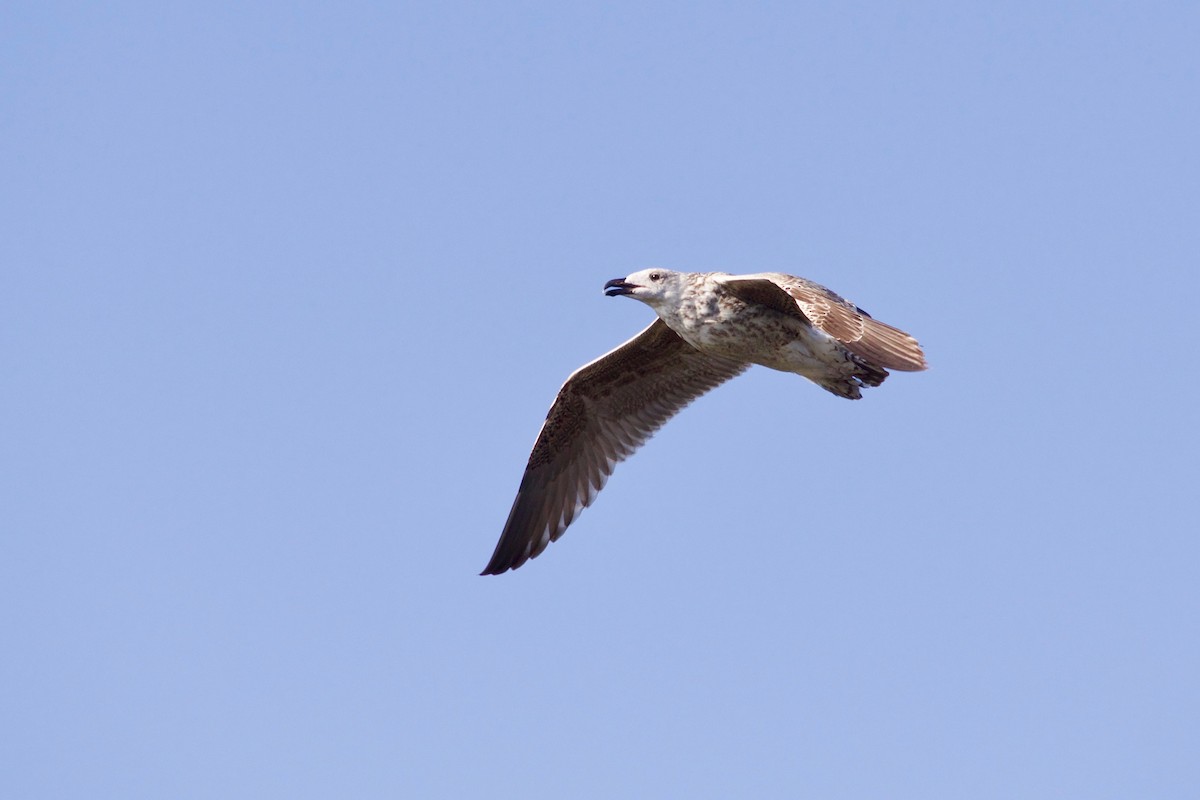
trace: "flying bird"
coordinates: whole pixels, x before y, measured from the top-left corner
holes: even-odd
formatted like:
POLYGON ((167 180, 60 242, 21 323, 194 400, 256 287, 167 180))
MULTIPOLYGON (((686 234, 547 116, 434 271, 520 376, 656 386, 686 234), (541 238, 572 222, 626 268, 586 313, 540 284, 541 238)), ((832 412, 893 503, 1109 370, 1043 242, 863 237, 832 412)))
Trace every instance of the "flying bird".
POLYGON ((862 388, 879 386, 891 371, 921 371, 927 367, 922 349, 912 336, 873 317, 833 292, 809 280, 777 272, 737 275, 648 269, 605 283, 605 295, 630 297, 648 304, 659 317, 633 339, 573 372, 561 388, 538 435, 512 507, 492 557, 482 574, 500 574, 540 555, 596 497, 617 463, 627 458, 675 414, 699 396, 757 364, 777 370, 799 374, 839 397, 860 400, 862 388))

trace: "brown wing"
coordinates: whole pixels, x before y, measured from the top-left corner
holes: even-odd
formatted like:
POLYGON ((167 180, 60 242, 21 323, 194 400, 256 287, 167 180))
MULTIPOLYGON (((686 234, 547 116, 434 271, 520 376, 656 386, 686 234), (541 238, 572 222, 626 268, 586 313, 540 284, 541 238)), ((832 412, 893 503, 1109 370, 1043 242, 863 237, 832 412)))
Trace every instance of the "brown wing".
POLYGON ((800 309, 813 325, 842 342, 851 352, 878 367, 900 371, 920 371, 927 368, 924 354, 917 340, 900 329, 873 319, 869 314, 823 286, 802 278, 776 273, 765 274, 794 299, 800 309))
POLYGON ((617 463, 628 457, 676 413, 700 395, 744 371, 750 365, 704 355, 680 339, 659 319, 636 337, 573 373, 561 388, 536 441, 511 510, 491 560, 481 574, 497 574, 517 568, 558 539, 582 509, 591 504, 617 463))
POLYGON ((811 321, 800 308, 796 300, 776 282, 766 278, 747 278, 738 277, 721 280, 721 286, 743 302, 753 305, 763 306, 798 318, 810 326, 811 321))

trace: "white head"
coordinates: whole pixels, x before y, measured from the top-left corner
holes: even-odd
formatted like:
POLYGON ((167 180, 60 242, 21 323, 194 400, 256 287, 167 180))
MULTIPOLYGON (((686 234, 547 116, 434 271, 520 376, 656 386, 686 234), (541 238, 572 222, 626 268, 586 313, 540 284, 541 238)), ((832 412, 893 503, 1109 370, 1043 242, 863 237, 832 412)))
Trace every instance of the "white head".
POLYGON ((610 296, 628 296, 639 300, 656 309, 662 306, 673 307, 679 304, 687 284, 687 274, 659 268, 652 268, 630 274, 626 278, 610 280, 605 285, 605 295, 610 296))

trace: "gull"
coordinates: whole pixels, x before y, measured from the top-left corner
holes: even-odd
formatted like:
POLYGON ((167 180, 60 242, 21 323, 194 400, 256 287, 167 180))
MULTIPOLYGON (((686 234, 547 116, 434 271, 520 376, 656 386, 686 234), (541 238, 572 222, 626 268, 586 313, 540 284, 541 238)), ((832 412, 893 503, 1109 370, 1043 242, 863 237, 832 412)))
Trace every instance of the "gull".
POLYGON ((617 463, 632 455, 649 437, 691 401, 756 364, 801 375, 841 398, 860 399, 862 388, 879 386, 891 371, 921 371, 927 366, 920 344, 909 334, 872 318, 868 313, 815 282, 782 273, 733 274, 680 272, 649 268, 605 283, 606 296, 625 296, 644 302, 656 312, 658 319, 632 339, 572 373, 561 388, 538 435, 512 507, 491 559, 481 575, 500 574, 540 555, 598 495, 617 463))

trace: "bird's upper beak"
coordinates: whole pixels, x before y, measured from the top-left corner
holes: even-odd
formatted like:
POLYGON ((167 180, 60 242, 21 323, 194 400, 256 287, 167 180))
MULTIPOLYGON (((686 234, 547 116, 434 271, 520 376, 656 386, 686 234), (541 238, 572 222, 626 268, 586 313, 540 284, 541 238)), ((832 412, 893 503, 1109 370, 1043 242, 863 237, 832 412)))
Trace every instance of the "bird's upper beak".
POLYGON ((617 278, 609 281, 604 285, 604 291, 605 295, 610 297, 630 294, 632 290, 639 287, 635 284, 628 283, 625 278, 617 278))

